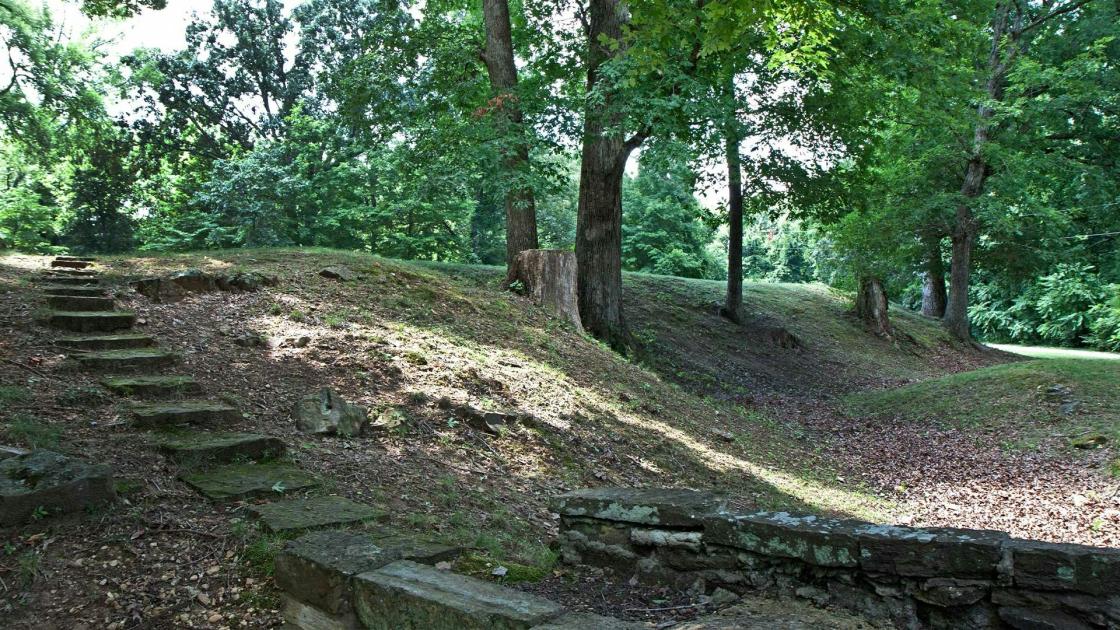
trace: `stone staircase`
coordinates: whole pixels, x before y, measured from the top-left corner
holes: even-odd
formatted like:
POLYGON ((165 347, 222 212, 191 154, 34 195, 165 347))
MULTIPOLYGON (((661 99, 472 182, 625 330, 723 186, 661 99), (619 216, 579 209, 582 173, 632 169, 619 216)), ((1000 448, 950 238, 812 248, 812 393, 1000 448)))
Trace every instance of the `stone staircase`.
MULTIPOLYGON (((389 515, 377 508, 337 496, 317 494, 321 479, 283 459, 288 447, 276 436, 236 431, 243 414, 233 405, 207 398, 194 376, 174 373, 180 357, 162 348, 155 339, 135 330, 136 313, 120 310, 102 281, 94 258, 57 257, 37 280, 46 302, 52 309, 45 322, 69 334, 56 341, 82 370, 97 373, 104 389, 131 402, 133 428, 150 432, 152 446, 180 470, 180 480, 212 503, 251 501, 246 509, 266 532, 303 535, 290 541, 275 563, 275 580, 282 593, 283 615, 289 630, 338 630, 367 628, 591 630, 632 630, 649 626, 569 610, 542 597, 447 570, 460 549, 403 535, 379 526, 389 515)), ((0 456, 0 465, 33 468, 40 459, 52 465, 90 467, 65 497, 77 510, 92 500, 103 502, 113 497, 111 473, 106 466, 90 465, 73 458, 40 451, 0 456)), ((5 522, 4 497, 0 496, 0 525, 18 523, 36 500, 23 498, 24 509, 5 522)))

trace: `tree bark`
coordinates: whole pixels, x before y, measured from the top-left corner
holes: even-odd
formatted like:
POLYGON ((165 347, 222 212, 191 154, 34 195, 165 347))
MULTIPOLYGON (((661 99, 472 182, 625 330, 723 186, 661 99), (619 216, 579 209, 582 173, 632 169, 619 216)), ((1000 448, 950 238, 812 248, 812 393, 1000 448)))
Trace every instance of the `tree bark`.
POLYGON ((506 136, 503 160, 509 188, 505 197, 507 282, 512 280, 517 254, 522 251, 539 247, 533 188, 518 184, 518 176, 528 169, 529 149, 525 137, 523 115, 516 92, 518 78, 513 51, 508 0, 482 0, 486 35, 484 59, 494 96, 490 104, 506 136))
POLYGON ((956 207, 955 220, 950 236, 952 244, 950 267, 950 288, 943 322, 948 331, 962 341, 971 342, 968 308, 971 256, 978 230, 977 221, 972 208, 972 202, 982 194, 988 173, 988 165, 984 152, 989 141, 994 110, 990 103, 1002 102, 1005 79, 1016 53, 1015 42, 1008 43, 1004 40, 1009 34, 1014 38, 1017 32, 1010 25, 1011 3, 1007 0, 997 4, 992 24, 992 42, 987 64, 988 74, 983 101, 978 107, 971 152, 960 191, 961 200, 956 207))
POLYGON ((880 336, 891 337, 893 333, 888 316, 889 302, 880 278, 864 276, 860 280, 860 286, 856 301, 856 315, 871 331, 880 336))
POLYGON ((561 319, 568 321, 578 330, 583 330, 578 310, 576 262, 575 255, 570 251, 536 249, 523 251, 519 254, 514 266, 514 277, 523 285, 525 293, 532 301, 561 319))
MULTIPOLYGON (((603 102, 589 102, 585 110, 577 221, 576 246, 580 318, 587 331, 617 349, 629 347, 629 338, 622 313, 621 258, 621 187, 626 160, 632 150, 641 144, 641 135, 625 141, 617 131, 622 118, 612 110, 610 93, 608 89, 602 96, 603 102)), ((593 93, 600 82, 599 70, 602 64, 621 50, 621 45, 612 50, 603 40, 621 44, 623 24, 626 20, 626 11, 620 0, 590 0, 588 39, 589 47, 587 93, 593 93)))
POLYGON ((725 140, 726 163, 728 176, 729 212, 728 224, 729 230, 728 261, 728 274, 725 303, 721 311, 723 315, 737 324, 742 321, 743 284, 743 198, 739 133, 735 132, 734 127, 730 127, 725 140))
POLYGON ((939 239, 929 239, 928 245, 926 270, 923 276, 922 301, 921 313, 929 317, 942 318, 945 314, 947 298, 945 283, 945 271, 940 249, 939 239))

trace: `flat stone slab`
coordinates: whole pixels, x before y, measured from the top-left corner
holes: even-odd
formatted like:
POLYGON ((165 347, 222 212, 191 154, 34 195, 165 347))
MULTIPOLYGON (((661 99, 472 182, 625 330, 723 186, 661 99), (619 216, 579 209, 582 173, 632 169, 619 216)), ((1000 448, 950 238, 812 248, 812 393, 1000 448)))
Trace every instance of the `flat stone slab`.
POLYGON ((55 268, 64 268, 83 269, 91 266, 93 264, 89 261, 75 260, 64 260, 56 259, 51 261, 50 267, 55 268))
POLYGON ((765 555, 799 559, 812 565, 832 567, 855 567, 859 565, 860 547, 855 528, 865 526, 866 522, 821 517, 814 515, 794 515, 784 512, 758 512, 750 515, 732 515, 722 514, 709 517, 704 520, 703 542, 723 545, 765 555))
POLYGON ((8 459, 8 458, 30 454, 28 450, 17 447, 8 446, 4 445, 0 445, 0 460, 8 459))
POLYGON ((1120 594, 1120 549, 1015 539, 1006 545, 1011 552, 1014 583, 1017 587, 1053 591, 1075 590, 1102 596, 1120 594))
POLYGON ((184 465, 196 465, 250 461, 259 462, 280 457, 286 450, 285 444, 278 437, 247 433, 186 433, 164 437, 157 442, 157 449, 177 463, 184 465))
POLYGON ((320 530, 311 532, 289 543, 276 558, 274 576, 278 587, 292 597, 328 615, 344 614, 350 611, 351 578, 399 560, 410 560, 427 564, 453 560, 460 554, 459 548, 421 540, 389 532, 374 533, 337 530, 320 530))
POLYGON ((314 529, 380 520, 388 518, 388 513, 358 502, 340 496, 320 496, 278 501, 251 507, 250 511, 263 525, 267 531, 274 532, 314 529))
POLYGON ((1011 538, 1005 532, 948 528, 911 528, 867 523, 854 529, 860 545, 859 567, 866 572, 921 577, 988 578, 995 577, 1002 554, 1003 545, 1011 538))
POLYGON ((135 425, 142 427, 167 427, 186 424, 199 424, 218 425, 236 421, 241 417, 237 409, 223 403, 200 400, 187 400, 164 403, 139 404, 132 407, 135 425))
POLYGON ((182 475, 180 479, 204 496, 214 501, 232 501, 263 497, 280 497, 283 493, 315 487, 319 483, 316 477, 292 465, 280 463, 257 463, 253 464, 234 464, 211 469, 203 472, 196 472, 182 475))
POLYGON ((156 341, 150 335, 127 333, 122 334, 75 336, 60 338, 57 343, 62 346, 75 349, 94 351, 99 350, 114 350, 140 348, 154 346, 156 341))
POLYGON ((54 294, 55 295, 47 294, 47 300, 48 304, 51 308, 65 311, 112 311, 115 305, 113 299, 108 297, 92 296, 78 296, 54 294))
POLYGON ((47 275, 56 276, 67 276, 74 277, 78 276, 85 277, 91 277, 100 275, 97 271, 88 269, 60 268, 56 268, 47 272, 47 275))
POLYGON ((176 354, 155 348, 124 348, 126 349, 91 351, 73 355, 83 368, 99 370, 126 371, 166 366, 175 363, 178 358, 176 354))
POLYGON ((41 285, 41 290, 46 294, 54 296, 100 297, 105 297, 105 289, 97 286, 88 286, 57 284, 41 285))
POLYGON ((699 518, 718 512, 726 508, 726 499, 712 493, 686 489, 660 488, 612 488, 607 487, 575 490, 558 496, 551 501, 552 510, 564 516, 583 517, 648 525, 677 526, 682 527, 695 526, 699 518))
POLYGON ((558 618, 540 625, 533 626, 533 630, 651 630, 652 626, 643 623, 631 622, 589 613, 567 613, 558 618))
POLYGON ((185 375, 112 377, 101 380, 102 385, 115 394, 130 396, 134 395, 145 397, 168 397, 198 392, 201 388, 197 381, 191 376, 185 375))
POLYGON ((359 619, 370 629, 424 628, 431 630, 475 630, 492 629, 513 630, 528 629, 558 618, 566 611, 560 605, 540 597, 485 581, 444 571, 405 559, 359 575, 354 580, 354 603, 359 619))
POLYGON ((76 276, 54 275, 44 275, 36 278, 37 282, 56 285, 77 286, 83 286, 92 287, 100 284, 100 280, 96 277, 76 276))
POLYGON ((115 496, 111 467, 103 464, 94 464, 51 451, 38 450, 27 454, 9 457, 0 461, 0 526, 12 526, 28 521, 38 515, 81 510, 86 507, 111 501, 115 496))
POLYGON ((61 256, 56 256, 54 260, 69 260, 74 261, 95 262, 97 259, 94 257, 84 257, 64 255, 59 255, 61 256))
POLYGON ((54 327, 75 332, 91 332, 112 331, 130 328, 134 323, 136 316, 134 312, 122 311, 55 311, 50 314, 49 324, 54 327))

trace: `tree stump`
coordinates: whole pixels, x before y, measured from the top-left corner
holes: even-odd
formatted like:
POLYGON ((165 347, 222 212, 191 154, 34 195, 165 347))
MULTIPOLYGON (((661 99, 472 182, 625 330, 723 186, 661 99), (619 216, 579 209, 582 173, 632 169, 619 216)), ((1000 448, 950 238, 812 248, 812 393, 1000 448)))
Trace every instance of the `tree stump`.
POLYGON ((879 278, 871 277, 865 277, 860 279, 860 286, 856 301, 856 314, 868 327, 871 331, 880 336, 888 338, 892 336, 892 330, 888 316, 889 303, 886 292, 879 278))
POLYGON ((523 285, 525 294, 537 304, 561 319, 571 322, 579 330, 583 330, 578 308, 577 285, 577 265, 575 253, 559 250, 532 249, 523 251, 518 254, 510 277, 523 285))

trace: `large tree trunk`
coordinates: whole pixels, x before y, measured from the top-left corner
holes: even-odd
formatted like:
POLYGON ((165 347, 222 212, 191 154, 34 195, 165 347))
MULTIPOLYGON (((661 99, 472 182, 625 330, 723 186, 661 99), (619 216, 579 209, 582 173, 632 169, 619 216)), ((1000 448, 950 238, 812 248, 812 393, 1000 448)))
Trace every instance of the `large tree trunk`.
POLYGON ((921 313, 929 317, 942 318, 945 314, 947 298, 945 282, 945 271, 940 249, 939 239, 930 239, 928 245, 926 270, 923 276, 922 301, 921 313))
POLYGON ((508 189, 506 193, 506 247, 507 279, 511 279, 517 255, 521 251, 539 248, 534 195, 531 188, 518 183, 519 176, 528 168, 529 152, 524 133, 523 116, 516 93, 517 73, 513 51, 508 0, 483 0, 486 40, 484 58, 494 96, 490 104, 506 137, 503 151, 508 189))
POLYGON ((857 317, 874 333, 883 337, 891 337, 893 333, 888 316, 889 302, 884 288, 880 279, 875 277, 861 277, 855 308, 857 317))
POLYGON ((725 141, 726 164, 728 176, 729 206, 729 217, 728 274, 725 303, 721 313, 732 321, 738 323, 742 322, 743 274, 742 258, 743 250, 743 197, 741 167, 741 158, 739 150, 740 139, 734 128, 730 126, 725 141))
MULTIPOLYGON (((621 257, 621 187, 626 160, 629 154, 641 142, 640 138, 623 139, 617 128, 621 118, 612 111, 609 90, 602 103, 588 104, 585 112, 577 223, 576 246, 580 316, 585 330, 619 350, 628 347, 629 341, 622 312, 621 257)), ((591 0, 589 8, 590 20, 589 26, 588 93, 593 92, 599 81, 599 68, 613 53, 605 41, 620 43, 626 15, 625 8, 619 0, 591 0)), ((614 54, 622 49, 615 47, 614 54)))
POLYGON ((962 341, 971 342, 968 308, 971 255, 978 231, 977 221, 970 204, 982 194, 988 173, 988 165, 984 153, 989 140, 994 110, 990 103, 1002 102, 1005 80, 1016 51, 1015 43, 1008 44, 1005 40, 1009 34, 1016 35, 1010 23, 1011 2, 1005 0, 997 5, 992 24, 992 42, 987 65, 988 73, 984 99, 978 107, 970 159, 966 167, 964 179, 960 190, 961 200, 956 209, 955 220, 951 233, 952 251, 950 266, 950 288, 943 323, 950 333, 962 341))

